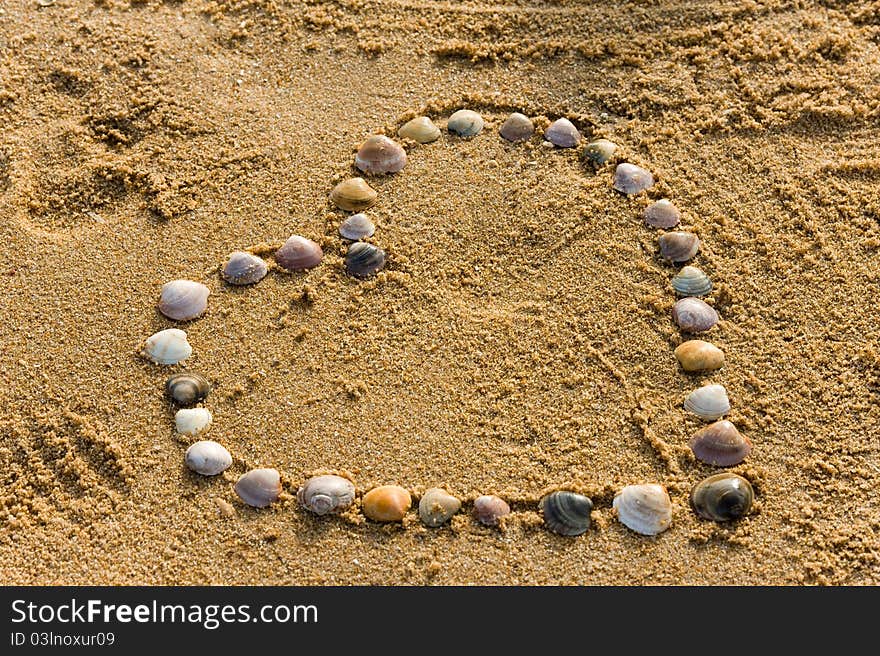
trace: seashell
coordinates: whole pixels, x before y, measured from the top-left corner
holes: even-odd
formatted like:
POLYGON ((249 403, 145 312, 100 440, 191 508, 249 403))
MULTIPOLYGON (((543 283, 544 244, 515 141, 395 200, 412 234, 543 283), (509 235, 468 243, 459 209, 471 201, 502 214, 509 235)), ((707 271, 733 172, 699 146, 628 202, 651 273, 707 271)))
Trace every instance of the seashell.
POLYGON ((450 116, 447 122, 447 129, 452 132, 462 137, 471 137, 476 135, 481 132, 484 126, 484 122, 481 116, 477 113, 470 110, 463 109, 455 112, 450 116))
POLYGON ((275 258, 279 265, 288 270, 297 271, 312 268, 319 264, 323 256, 321 247, 315 242, 299 235, 292 235, 275 253, 275 258))
POLYGON ((681 218, 681 214, 678 208, 665 198, 654 203, 647 207, 644 213, 644 220, 647 225, 653 227, 667 229, 677 226, 681 218))
POLYGON ((194 436, 207 430, 210 426, 212 422, 212 416, 209 410, 205 408, 190 408, 188 409, 179 409, 175 415, 175 425, 177 432, 181 434, 194 436))
POLYGON ((725 388, 718 384, 702 386, 690 393, 684 403, 684 408, 706 421, 718 420, 730 411, 730 403, 725 388))
POLYGON ((364 210, 375 204, 377 199, 377 192, 369 186, 363 178, 359 177, 355 177, 343 181, 334 186, 330 194, 331 201, 338 207, 343 210, 356 212, 364 210))
POLYGON ((476 520, 487 526, 493 527, 497 526, 502 518, 510 514, 510 507, 504 500, 494 495, 483 495, 476 498, 474 502, 473 513, 476 520))
POLYGON ((718 370, 723 364, 725 357, 723 351, 710 343, 700 340, 689 340, 681 344, 675 349, 674 353, 685 371, 694 372, 718 370))
POLYGON ((210 290, 203 284, 187 280, 174 280, 162 285, 158 309, 163 315, 174 320, 185 321, 197 318, 204 313, 207 307, 207 300, 210 290))
POLYGON ((673 307, 672 314, 673 319, 683 331, 691 333, 705 332, 712 328, 719 320, 718 312, 703 301, 693 297, 687 297, 677 301, 673 307))
POLYGON ((617 149, 617 145, 610 141, 605 139, 600 139, 590 143, 585 147, 584 154, 585 159, 594 166, 598 167, 602 166, 610 160, 614 155, 617 149))
POLYGON ((566 148, 576 147, 582 138, 581 134, 573 124, 567 118, 560 118, 553 122, 545 131, 544 138, 555 146, 566 148))
POLYGON ((398 131, 398 136, 411 139, 421 144, 429 143, 438 139, 441 133, 439 128, 433 123, 429 117, 421 116, 412 119, 403 125, 398 131))
POLYGON ((500 136, 509 141, 514 142, 521 142, 529 140, 533 134, 535 129, 531 120, 526 116, 520 113, 514 112, 506 120, 499 130, 500 136))
POLYGON ((358 277, 366 277, 375 273, 383 267, 385 263, 386 255, 383 250, 371 244, 363 242, 358 242, 349 246, 345 259, 346 269, 349 274, 358 277))
POLYGON ((351 240, 360 240, 372 236, 375 231, 375 226, 371 220, 363 213, 358 213, 350 216, 343 221, 339 228, 339 233, 343 238, 351 240))
POLYGON ((544 518, 544 523, 548 529, 558 534, 568 536, 575 536, 585 533, 590 526, 593 503, 589 498, 583 495, 568 491, 557 491, 544 496, 541 500, 539 506, 544 518))
POLYGON ((721 522, 739 519, 746 515, 751 508, 754 497, 754 492, 749 480, 728 471, 710 476, 696 484, 691 491, 690 500, 691 506, 695 513, 705 519, 721 522))
POLYGON ((308 479, 298 491, 297 496, 298 502, 302 507, 319 515, 342 512, 351 506, 355 498, 355 486, 350 480, 336 475, 320 475, 308 479))
POLYGON ((411 505, 411 497, 407 489, 394 485, 385 485, 373 489, 366 493, 361 501, 364 514, 370 519, 380 522, 390 522, 401 521, 405 516, 411 505))
POLYGON ((710 465, 726 467, 738 464, 744 460, 751 450, 751 444, 747 437, 742 435, 730 421, 720 420, 696 432, 688 443, 697 459, 710 465))
POLYGON ((690 296, 694 297, 703 296, 709 293, 712 289, 712 283, 708 276, 701 270, 697 267, 688 265, 682 268, 672 279, 671 284, 677 293, 683 296, 690 296))
POLYGON ((217 442, 209 440, 203 440, 193 443, 187 450, 185 456, 185 462, 189 469, 202 475, 209 476, 218 475, 232 465, 232 457, 228 450, 217 442))
POLYGON ((360 145, 355 157, 355 166, 364 173, 377 174, 395 173, 403 169, 407 160, 406 152, 401 146, 386 136, 382 135, 374 135, 369 137, 360 145))
POLYGON ((192 347, 188 344, 186 331, 174 328, 159 331, 146 339, 144 346, 143 354, 156 364, 169 365, 176 364, 188 358, 192 353, 192 347))
POLYGON ((461 506, 461 501, 444 490, 440 488, 432 488, 427 490, 420 500, 418 508, 421 521, 428 527, 438 527, 450 520, 452 516, 460 510, 461 506))
POLYGON ((244 251, 235 251, 230 256, 222 271, 222 276, 224 280, 233 285, 246 285, 256 283, 266 276, 268 269, 267 263, 260 257, 244 251))
POLYGON ((178 405, 184 407, 192 406, 206 398, 212 388, 210 383, 203 375, 193 372, 181 372, 172 375, 168 379, 165 386, 166 392, 173 401, 178 405))
POLYGON ((617 511, 618 520, 628 528, 642 535, 656 535, 668 529, 672 520, 672 504, 665 487, 657 484, 626 485, 613 499, 613 508, 617 511))
POLYGON ((671 232, 661 235, 658 239, 661 257, 672 262, 684 262, 693 258, 699 250, 700 240, 695 234, 686 232, 671 232))
POLYGON ((654 182, 653 176, 650 172, 643 168, 629 163, 621 163, 616 168, 613 179, 613 188, 622 193, 629 195, 636 194, 648 189, 653 186, 654 182))
POLYGON ((275 469, 267 468, 252 469, 240 477, 234 486, 235 493, 247 504, 254 507, 262 508, 268 506, 279 498, 281 491, 280 473, 275 469))

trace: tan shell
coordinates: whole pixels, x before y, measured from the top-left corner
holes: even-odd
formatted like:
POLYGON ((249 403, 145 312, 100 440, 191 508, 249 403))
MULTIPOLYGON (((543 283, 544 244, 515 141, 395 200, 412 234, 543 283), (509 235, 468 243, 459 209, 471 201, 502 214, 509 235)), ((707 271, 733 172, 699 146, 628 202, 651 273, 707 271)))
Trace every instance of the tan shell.
POLYGON ((144 346, 143 354, 156 364, 169 365, 177 364, 191 356, 192 349, 187 340, 187 335, 185 331, 174 328, 159 331, 146 339, 144 346))
POLYGON ((407 490, 399 486, 393 485, 385 485, 373 489, 366 493, 362 500, 362 508, 364 513, 369 519, 379 522, 391 522, 402 521, 412 504, 411 496, 407 490))
POLYGON ((440 137, 441 131, 427 116, 421 116, 412 119, 403 125, 398 131, 398 136, 411 139, 421 144, 431 143, 440 137))
POLYGON ((689 372, 712 371, 722 367, 725 359, 723 351, 712 344, 701 340, 691 340, 681 343, 673 352, 684 370, 689 372))
POLYGON ((616 495, 613 501, 613 507, 616 511, 620 522, 637 533, 650 536, 659 534, 670 527, 672 520, 672 505, 666 488, 657 484, 627 485, 616 495))
POLYGON ((497 496, 493 495, 483 495, 474 500, 473 514, 476 520, 487 526, 493 527, 497 526, 502 518, 510 514, 510 507, 504 500, 497 496))
POLYGON ((293 235, 275 252, 275 258, 279 265, 288 270, 297 271, 315 267, 321 262, 323 255, 322 249, 316 242, 299 235, 293 235))
POLYGON ((268 506, 279 498, 281 491, 280 473, 276 470, 269 468, 261 468, 252 470, 241 476, 234 486, 234 490, 241 499, 250 506, 262 508, 268 506))
POLYGON ((689 444, 694 454, 698 460, 711 465, 724 467, 736 465, 743 461, 751 451, 751 444, 747 437, 742 435, 730 421, 720 420, 698 431, 691 439, 689 444))
POLYGON ((693 413, 705 421, 711 421, 719 419, 730 411, 730 402, 725 388, 719 384, 711 384, 699 388, 690 393, 684 403, 684 408, 693 413))
POLYGON ((680 262, 685 262, 691 259, 697 254, 700 245, 700 241, 696 234, 680 231, 664 233, 658 239, 661 256, 665 259, 673 263, 680 262))
POLYGON ((421 497, 418 508, 421 521, 427 526, 432 527, 438 527, 447 522, 461 509, 461 501, 455 497, 449 494, 446 490, 439 488, 431 488, 421 497))
POLYGON ((345 211, 360 212, 374 205, 377 200, 377 192, 369 186, 363 178, 359 177, 355 177, 343 181, 337 184, 330 193, 330 199, 336 206, 345 211))
POLYGON ((708 331, 718 322, 719 318, 717 311, 702 300, 692 297, 688 297, 677 301, 673 307, 672 318, 683 332, 696 333, 708 331))
POLYGON ((158 306, 159 311, 168 318, 180 321, 186 321, 194 319, 202 315, 207 307, 207 301, 210 291, 207 286, 193 281, 180 279, 168 282, 162 286, 158 306))
POLYGON ((372 174, 384 174, 398 172, 403 169, 407 161, 406 152, 400 145, 384 135, 374 135, 367 138, 360 146, 355 157, 355 166, 362 172, 372 174))
POLYGON ((647 207, 644 213, 644 220, 647 225, 653 227, 667 229, 677 226, 681 218, 681 214, 679 210, 672 202, 667 199, 662 199, 647 207))

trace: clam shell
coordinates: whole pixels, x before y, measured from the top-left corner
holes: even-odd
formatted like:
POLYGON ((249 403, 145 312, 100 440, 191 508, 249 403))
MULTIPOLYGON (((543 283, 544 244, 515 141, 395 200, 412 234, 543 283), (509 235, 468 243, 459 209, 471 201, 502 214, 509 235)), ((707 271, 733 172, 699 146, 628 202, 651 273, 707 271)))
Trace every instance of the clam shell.
POLYGON ((288 270, 297 271, 312 268, 318 265, 321 261, 323 254, 321 247, 315 242, 300 235, 293 235, 275 252, 275 258, 279 265, 288 270))
POLYGON ((712 283, 708 276, 701 270, 694 266, 689 265, 682 268, 671 280, 671 285, 677 293, 683 296, 699 297, 707 295, 712 289, 712 283))
POLYGON ((281 491, 281 483, 279 471, 271 468, 257 468, 249 471, 240 477, 234 486, 235 493, 247 504, 254 507, 262 508, 268 506, 279 498, 281 491))
POLYGON ((195 372, 182 372, 171 375, 167 380, 165 388, 168 395, 172 400, 176 404, 183 407, 191 406, 205 399, 211 390, 212 387, 209 381, 203 376, 195 372))
POLYGON ((500 136, 509 141, 514 142, 521 142, 526 141, 531 138, 535 130, 533 123, 528 117, 518 112, 513 112, 506 120, 499 130, 500 136))
POLYGON ((364 513, 368 518, 378 522, 393 522, 400 521, 404 518, 412 503, 410 494, 406 489, 395 485, 385 485, 373 489, 366 493, 362 500, 362 508, 364 513))
POLYGON ((700 340, 691 340, 681 343, 673 352, 684 370, 690 372, 695 372, 717 370, 723 365, 725 357, 723 351, 710 343, 700 340))
POLYGON ((361 242, 357 242, 349 246, 345 259, 346 270, 351 275, 358 277, 367 277, 377 272, 384 266, 386 258, 385 252, 381 249, 372 244, 361 242))
POLYGON ((476 498, 474 502, 473 513, 476 520, 487 526, 493 527, 497 526, 502 518, 510 514, 510 507, 504 500, 494 495, 483 495, 476 498))
POLYGON ((584 158, 591 164, 596 167, 601 167, 613 157, 617 149, 617 145, 610 141, 605 139, 600 139, 587 144, 584 150, 584 158))
POLYGON ((482 118, 478 113, 465 109, 454 112, 447 121, 447 129, 452 132, 462 137, 471 137, 476 135, 481 132, 484 126, 484 122, 482 118))
POLYGON ((398 135, 402 138, 409 138, 421 144, 429 143, 438 139, 441 133, 439 128, 433 123, 429 117, 421 116, 412 119, 399 128, 398 135))
POLYGON ((697 254, 700 244, 700 240, 695 234, 686 232, 677 231, 663 234, 658 239, 661 256, 665 259, 672 262, 684 262, 690 260, 697 254))
POLYGON ((613 507, 617 512, 618 520, 628 528, 642 535, 656 535, 668 529, 672 521, 672 504, 665 487, 657 484, 626 485, 614 498, 613 507))
POLYGON ((234 251, 229 257, 222 271, 222 276, 224 280, 233 285, 246 285, 256 283, 266 276, 268 269, 267 263, 260 257, 244 251, 234 251))
POLYGON ((645 169, 636 165, 629 163, 621 163, 616 168, 613 179, 613 188, 622 193, 629 195, 636 194, 646 190, 653 186, 654 182, 653 175, 645 169))
POLYGON ((210 291, 205 285, 193 281, 180 279, 168 282, 162 286, 158 306, 159 311, 167 317, 174 320, 183 321, 194 319, 202 315, 207 307, 207 301, 210 291))
POLYGON ((447 522, 461 509, 461 501, 449 494, 446 490, 439 488, 430 488, 420 499, 418 508, 421 521, 428 527, 438 527, 447 522))
POLYGON ((581 134, 573 124, 567 118, 560 118, 549 125, 544 134, 544 138, 555 146, 565 148, 572 148, 577 146, 580 142, 582 138, 581 134))
POLYGON ((568 536, 575 536, 585 533, 590 527, 593 504, 589 498, 583 495, 568 491, 557 491, 544 496, 541 500, 539 506, 544 518, 544 523, 549 530, 558 534, 568 536))
POLYGON ((386 136, 382 135, 374 135, 367 138, 360 146, 355 157, 355 165, 360 171, 370 174, 383 174, 399 172, 406 165, 407 159, 405 150, 398 144, 386 136))
POLYGON ((369 186, 363 178, 355 177, 343 181, 337 184, 330 193, 330 199, 336 206, 343 210, 357 212, 367 209, 376 203, 378 193, 369 186))
POLYGON ((351 506, 355 498, 355 486, 350 480, 336 475, 320 475, 308 479, 297 492, 297 498, 300 505, 304 508, 319 515, 342 512, 351 506))
POLYGON ((673 319, 683 331, 691 333, 705 332, 712 328, 719 320, 718 312, 699 298, 689 297, 678 300, 673 307, 672 314, 673 319))
POLYGON ((740 519, 747 514, 751 508, 754 498, 754 491, 748 480, 733 473, 726 472, 710 476, 696 484, 692 489, 690 497, 691 507, 698 516, 713 521, 722 522, 740 519))
POLYGON ((186 331, 172 328, 160 331, 147 338, 144 345, 143 354, 156 364, 169 365, 176 364, 188 358, 192 353, 192 347, 188 344, 186 331))
POLYGON ((697 459, 710 465, 726 467, 738 464, 744 460, 750 452, 751 444, 747 437, 742 435, 730 421, 720 420, 696 432, 688 443, 697 459))
POLYGON ((684 408, 706 421, 718 420, 730 411, 730 403, 725 388, 719 384, 711 384, 699 388, 690 393, 684 403, 684 408))
POLYGON ((665 198, 654 203, 647 207, 644 213, 644 220, 647 225, 653 227, 667 229, 677 226, 681 218, 681 214, 678 208, 670 201, 665 198))
POLYGON ((175 416, 175 425, 177 432, 181 434, 194 436, 206 431, 210 426, 212 422, 212 416, 209 410, 205 408, 189 408, 178 410, 175 416))
POLYGON ((375 231, 375 226, 371 220, 363 213, 358 213, 350 216, 343 221, 339 228, 339 233, 343 238, 351 240, 360 240, 372 236, 375 231))
POLYGON ((185 456, 185 463, 189 469, 201 475, 210 476, 218 475, 231 466, 233 460, 231 455, 227 449, 217 442, 209 440, 204 440, 193 443, 187 450, 185 456))

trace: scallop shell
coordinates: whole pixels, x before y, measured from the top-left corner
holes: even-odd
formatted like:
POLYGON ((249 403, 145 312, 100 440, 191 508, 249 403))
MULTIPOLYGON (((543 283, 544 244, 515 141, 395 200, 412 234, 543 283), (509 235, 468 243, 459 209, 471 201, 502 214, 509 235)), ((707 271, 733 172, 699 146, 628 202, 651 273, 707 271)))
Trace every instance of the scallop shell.
POLYGON ((349 246, 345 259, 346 270, 351 275, 362 278, 367 277, 377 272, 384 266, 386 258, 385 252, 381 249, 371 244, 363 242, 357 242, 349 246))
POLYGON ((549 530, 558 534, 568 536, 575 536, 585 533, 590 527, 593 504, 589 498, 583 495, 568 491, 557 491, 544 496, 541 500, 539 506, 544 518, 544 523, 549 530))
POLYGON ((711 384, 699 388, 690 393, 684 403, 684 408, 706 421, 713 421, 721 418, 730 411, 730 403, 725 388, 719 384, 711 384))
POLYGON ((576 147, 580 142, 582 138, 581 134, 573 124, 567 118, 560 118, 549 125, 544 134, 544 138, 555 146, 565 148, 569 148, 576 147))
POLYGON ((362 500, 362 508, 364 513, 368 518, 378 522, 393 522, 400 521, 404 518, 412 503, 410 494, 406 489, 395 485, 385 485, 373 489, 366 493, 362 500))
POLYGON ((300 235, 292 235, 287 240, 275 253, 275 258, 279 265, 288 270, 297 271, 312 268, 318 265, 321 261, 323 254, 321 247, 315 242, 300 235))
POLYGON ((671 284, 677 293, 683 296, 699 297, 707 295, 712 289, 712 283, 708 276, 700 269, 694 266, 689 265, 682 268, 671 280, 671 284))
POLYGON ((676 231, 663 234, 658 239, 661 256, 665 259, 672 262, 684 262, 693 258, 699 250, 700 240, 695 234, 686 232, 676 231))
POLYGON ((681 214, 678 208, 670 201, 666 199, 662 199, 647 207, 644 213, 644 220, 647 225, 653 227, 667 229, 677 226, 681 218, 681 214))
POLYGON ((308 479, 298 491, 297 498, 300 505, 304 508, 319 515, 342 512, 351 506, 355 498, 355 486, 350 480, 336 475, 320 475, 308 479))
POLYGON ((182 372, 171 375, 168 379, 165 386, 166 392, 173 402, 182 407, 192 406, 206 398, 212 388, 210 382, 203 376, 195 372, 182 372))
POLYGON ((499 130, 500 136, 509 141, 514 142, 520 142, 527 141, 534 133, 535 129, 531 119, 520 113, 514 111, 506 120, 499 130))
POLYGON ((360 146, 355 157, 355 166, 362 172, 372 174, 382 174, 399 172, 406 165, 407 159, 405 150, 398 144, 386 136, 382 135, 374 135, 367 138, 360 146))
POLYGON ((267 468, 252 469, 240 477, 234 486, 235 493, 247 504, 254 507, 262 508, 268 506, 279 498, 281 491, 280 473, 275 469, 267 468))
POLYGON ((674 353, 685 371, 691 372, 710 371, 719 369, 723 365, 725 357, 723 351, 710 343, 700 340, 689 340, 681 344, 675 349, 674 353))
POLYGON ((266 262, 260 257, 244 251, 234 251, 229 257, 222 271, 222 276, 224 280, 233 285, 246 285, 255 283, 259 281, 267 275, 268 267, 266 262))
POLYGON ((673 307, 672 314, 673 319, 683 331, 691 333, 705 332, 712 328, 719 320, 718 312, 699 298, 689 297, 678 300, 673 307))
POLYGON ((588 144, 584 150, 584 158, 591 164, 596 167, 601 167, 613 157, 617 149, 617 145, 610 141, 605 139, 600 139, 588 144))
POLYGON ((232 457, 228 450, 217 442, 209 440, 204 440, 193 443, 187 450, 185 456, 185 463, 189 469, 199 474, 207 476, 215 476, 226 470, 233 462, 232 457))
POLYGON ((484 126, 484 122, 481 116, 477 113, 470 110, 463 109, 455 112, 449 117, 447 124, 447 129, 452 132, 462 137, 471 137, 476 135, 481 132, 484 126))
POLYGON ((202 315, 207 307, 207 301, 210 291, 205 285, 193 281, 180 279, 168 282, 162 286, 158 308, 161 313, 172 320, 184 321, 194 319, 202 315))
POLYGON ((721 522, 740 519, 747 514, 751 508, 754 498, 754 491, 749 481, 738 475, 729 472, 725 472, 710 476, 696 484, 693 488, 690 497, 691 507, 698 516, 710 520, 721 522))
POLYGON ((187 359, 192 353, 192 347, 188 344, 186 331, 174 328, 159 331, 146 339, 143 354, 155 363, 165 365, 173 365, 187 359))
POLYGON ((411 139, 421 144, 429 143, 438 139, 441 133, 439 128, 433 123, 429 117, 421 116, 412 119, 404 124, 398 131, 398 136, 411 139))
POLYGON ((626 485, 613 499, 613 508, 617 511, 618 520, 628 528, 642 535, 656 535, 668 529, 672 521, 672 504, 665 487, 657 484, 626 485))
POLYGON ((428 527, 438 527, 447 522, 461 509, 461 501, 444 490, 440 488, 431 488, 421 497, 418 508, 421 521, 428 527))
POLYGON ((359 177, 355 177, 343 181, 337 184, 330 193, 330 199, 336 206, 343 210, 356 212, 364 210, 375 204, 377 199, 377 192, 369 186, 363 178, 359 177))
POLYGON ((372 236, 375 231, 375 226, 371 220, 363 213, 358 213, 350 216, 343 221, 339 228, 339 233, 343 238, 351 240, 360 240, 372 236))
POLYGON ((493 527, 497 526, 502 518, 510 514, 510 507, 504 500, 494 495, 483 495, 476 498, 474 502, 473 513, 476 520, 487 526, 493 527))
POLYGON ((751 444, 747 437, 742 435, 730 421, 722 420, 711 424, 695 433, 689 443, 692 450, 697 459, 710 465, 726 467, 738 464, 744 460, 751 451, 751 444))
POLYGON ((616 168, 613 179, 613 188, 622 193, 629 195, 636 194, 646 190, 653 186, 654 182, 653 176, 650 172, 643 168, 629 163, 621 163, 616 168))
POLYGON ((179 409, 175 415, 175 425, 177 432, 181 434, 194 436, 204 432, 209 428, 212 422, 212 416, 209 410, 204 408, 179 409))

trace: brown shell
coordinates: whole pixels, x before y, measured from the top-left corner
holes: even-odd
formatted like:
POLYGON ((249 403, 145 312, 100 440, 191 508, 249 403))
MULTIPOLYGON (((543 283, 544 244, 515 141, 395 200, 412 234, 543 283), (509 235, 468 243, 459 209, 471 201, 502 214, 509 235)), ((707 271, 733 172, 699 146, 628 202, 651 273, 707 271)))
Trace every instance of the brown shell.
POLYGON ((275 258, 279 265, 286 269, 295 271, 313 268, 319 264, 323 256, 321 247, 315 242, 299 235, 292 235, 281 248, 276 251, 275 258))
POLYGON ((406 151, 401 146, 386 136, 382 135, 374 135, 367 138, 361 145, 357 152, 355 159, 355 166, 364 173, 375 174, 395 173, 403 169, 407 161, 406 151))
POLYGON ((687 297, 677 301, 673 307, 672 316, 677 325, 685 332, 696 333, 708 331, 718 322, 719 318, 717 311, 699 298, 687 297))
POLYGON ((751 444, 747 437, 742 435, 730 421, 721 420, 711 424, 695 433, 689 443, 694 454, 698 460, 711 465, 724 467, 736 465, 743 461, 751 451, 751 444))
POLYGON ((359 177, 355 177, 343 181, 337 184, 330 193, 330 199, 339 208, 346 211, 359 212, 369 208, 375 204, 377 200, 377 192, 369 186, 363 178, 359 177))
POLYGON ((700 340, 688 340, 679 345, 674 352, 683 369, 689 372, 711 371, 721 368, 725 360, 725 356, 722 350, 710 343, 700 340))

